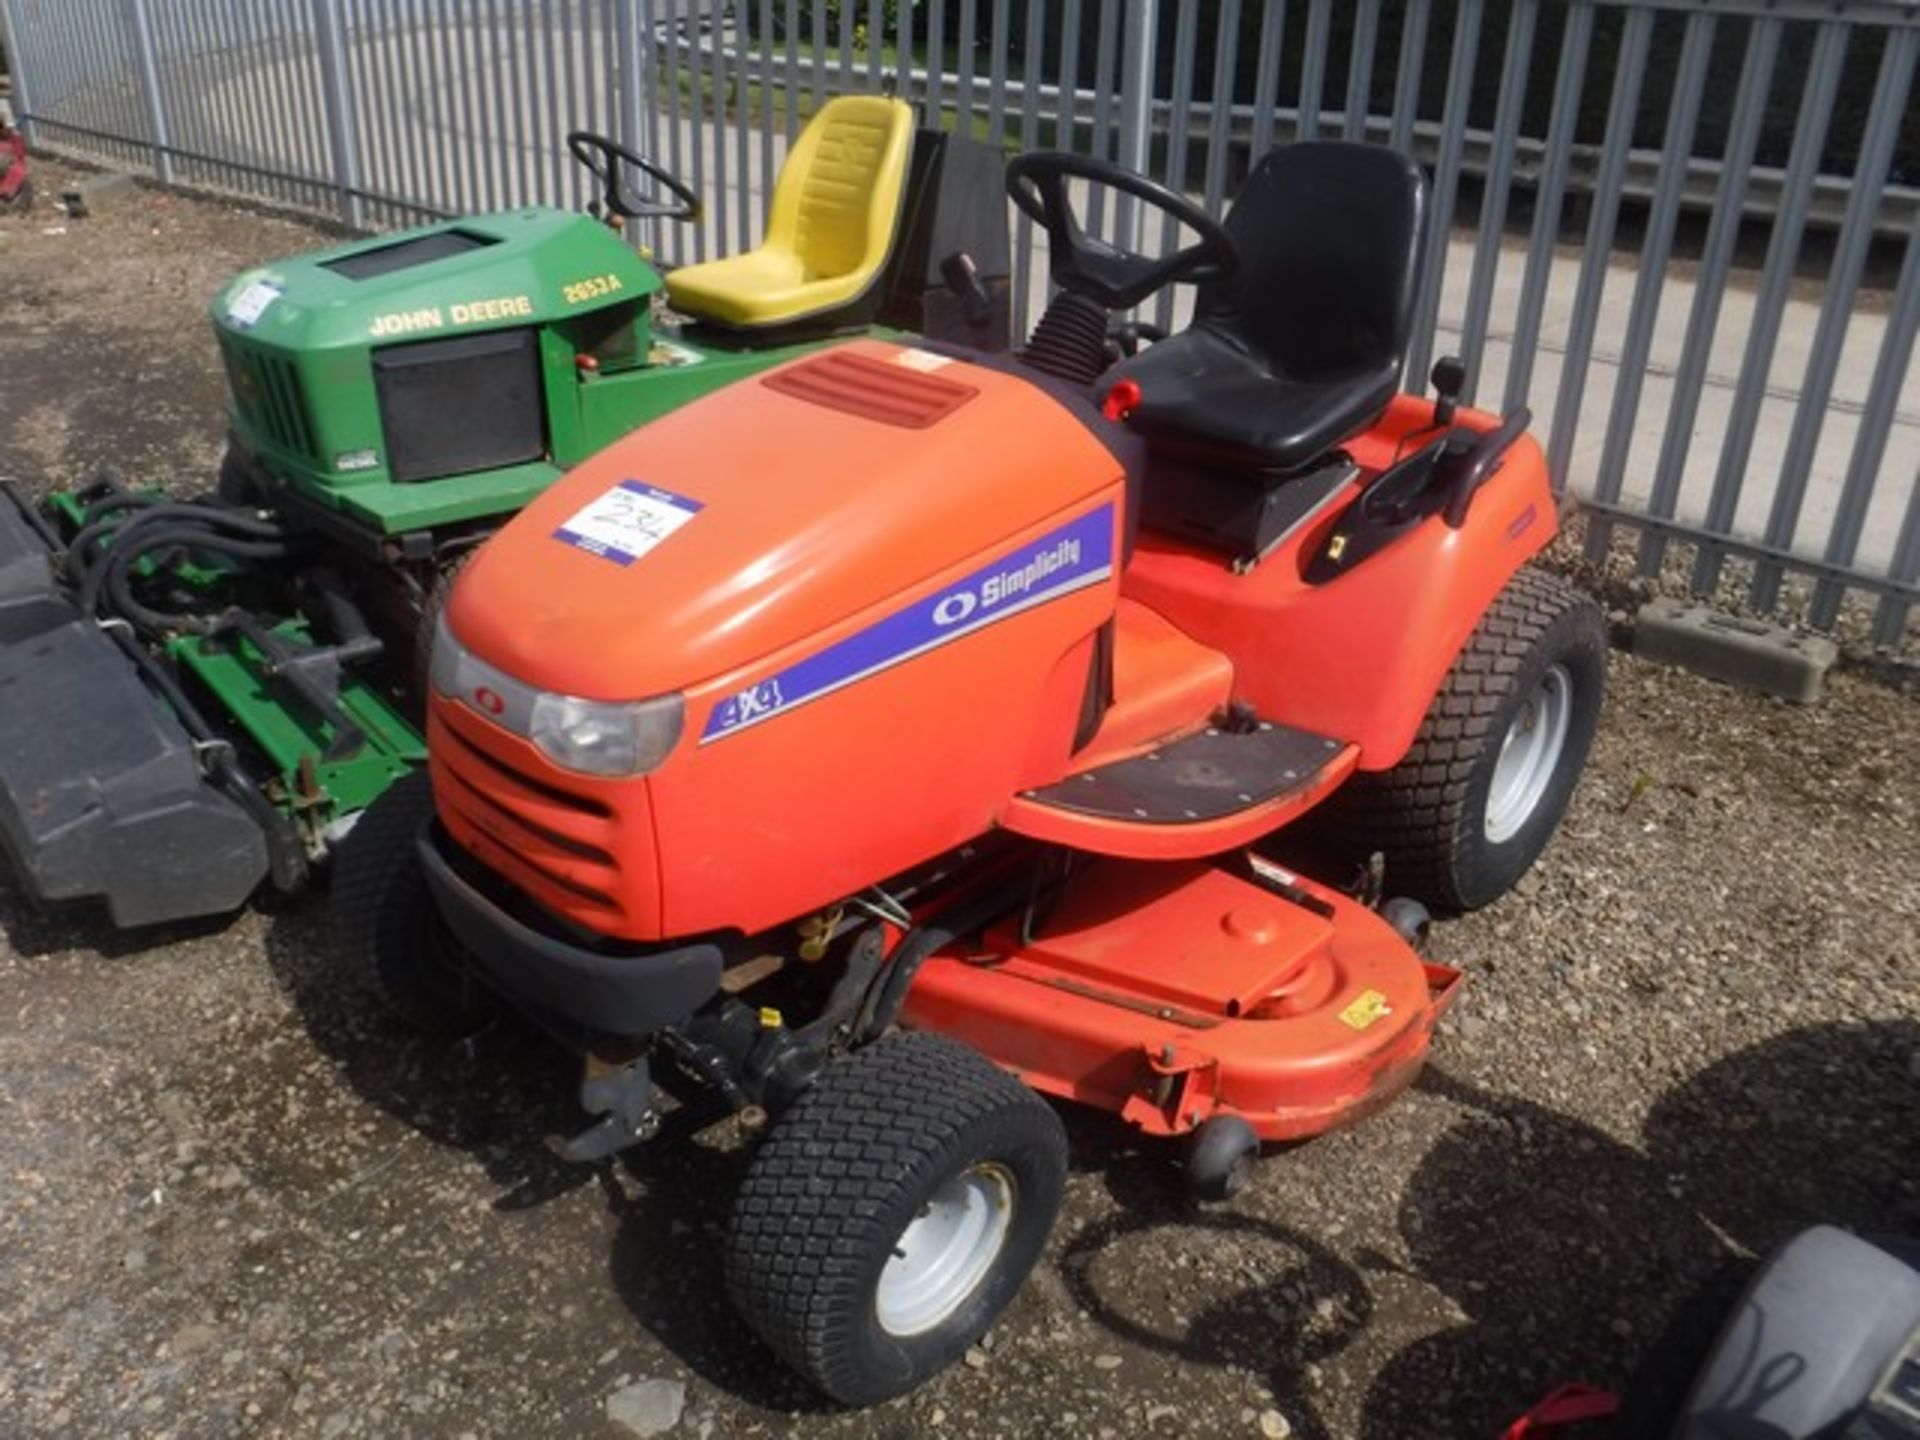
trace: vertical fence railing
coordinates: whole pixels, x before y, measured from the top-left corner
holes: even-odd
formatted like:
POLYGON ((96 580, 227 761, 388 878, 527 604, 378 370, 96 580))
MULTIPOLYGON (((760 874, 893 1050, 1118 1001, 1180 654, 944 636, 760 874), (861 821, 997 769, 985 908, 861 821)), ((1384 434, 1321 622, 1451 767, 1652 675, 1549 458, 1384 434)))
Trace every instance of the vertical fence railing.
MULTIPOLYGON (((127 0, 0 0, 14 68, 14 99, 34 141, 185 183, 247 193, 376 229, 477 209, 589 203, 592 187, 564 151, 570 129, 601 129, 659 160, 707 197, 700 224, 646 223, 633 233, 667 263, 731 252, 755 243, 786 146, 828 94, 887 88, 916 104, 926 121, 1019 148, 1053 145, 1120 161, 1222 210, 1256 156, 1274 143, 1341 137, 1412 150, 1432 174, 1434 230, 1406 376, 1416 386, 1436 353, 1461 354, 1478 404, 1533 407, 1559 481, 1586 503, 1589 559, 1677 576, 1699 592, 1833 626, 1851 595, 1870 600, 1877 644, 1904 644, 1920 591, 1920 378, 1912 361, 1920 326, 1919 4, 1909 0, 127 0)), ((1015 320, 1024 331, 1047 300, 1044 237, 1015 220, 1015 320)), ((1086 201, 1091 229, 1135 238, 1138 209, 1097 190, 1086 201)), ((1161 296, 1150 318, 1178 323, 1186 298, 1161 296)), ((1176 229, 1155 218, 1138 241, 1167 245, 1176 229)))

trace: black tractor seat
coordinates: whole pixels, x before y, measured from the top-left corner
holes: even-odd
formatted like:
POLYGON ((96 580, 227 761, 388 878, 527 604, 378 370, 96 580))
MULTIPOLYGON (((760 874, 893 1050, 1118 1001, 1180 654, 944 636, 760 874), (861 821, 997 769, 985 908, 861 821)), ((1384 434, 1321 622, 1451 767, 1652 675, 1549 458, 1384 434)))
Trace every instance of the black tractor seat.
POLYGON ((1260 480, 1306 469, 1329 450, 1373 424, 1398 389, 1422 266, 1426 225, 1426 185, 1418 165, 1397 150, 1346 142, 1309 142, 1273 149, 1256 166, 1223 223, 1239 250, 1240 266, 1228 277, 1199 286, 1192 326, 1106 372, 1101 387, 1131 379, 1141 392, 1128 421, 1147 441, 1152 455, 1260 480))
POLYGON ((1264 472, 1295 472, 1374 421, 1397 391, 1401 371, 1397 362, 1314 379, 1289 378, 1222 330, 1196 328, 1152 347, 1130 364, 1126 375, 1140 385, 1143 398, 1128 418, 1155 454, 1216 468, 1264 472))

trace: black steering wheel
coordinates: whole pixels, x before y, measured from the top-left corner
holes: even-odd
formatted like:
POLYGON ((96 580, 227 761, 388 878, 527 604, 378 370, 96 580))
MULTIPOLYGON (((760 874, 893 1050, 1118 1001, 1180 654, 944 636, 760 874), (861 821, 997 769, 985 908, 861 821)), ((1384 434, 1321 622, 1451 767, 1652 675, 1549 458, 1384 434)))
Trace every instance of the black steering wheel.
POLYGON ((701 207, 698 195, 669 172, 608 137, 581 129, 566 136, 570 153, 602 183, 604 205, 611 214, 627 219, 662 218, 679 221, 694 221, 700 217, 701 207), (627 169, 637 170, 655 184, 645 194, 634 188, 627 169))
POLYGON ((1017 207, 1041 225, 1048 234, 1051 276, 1062 289, 1085 296, 1112 310, 1127 310, 1165 286, 1179 282, 1202 283, 1227 277, 1238 267, 1235 242, 1219 221, 1183 196, 1155 182, 1109 162, 1063 152, 1040 151, 1021 154, 1007 165, 1007 191, 1017 207), (1200 238, 1193 244, 1158 259, 1123 250, 1086 233, 1073 210, 1067 181, 1074 178, 1102 184, 1143 201, 1192 229, 1200 238))

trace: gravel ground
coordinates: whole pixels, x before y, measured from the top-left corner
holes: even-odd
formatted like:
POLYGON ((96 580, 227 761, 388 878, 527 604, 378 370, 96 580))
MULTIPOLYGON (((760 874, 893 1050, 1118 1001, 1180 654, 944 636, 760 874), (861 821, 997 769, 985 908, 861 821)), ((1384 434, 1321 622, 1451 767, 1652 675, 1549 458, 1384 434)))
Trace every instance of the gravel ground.
MULTIPOLYGON (((1615 655, 1609 708, 1590 771, 1561 835, 1518 894, 1437 932, 1436 955, 1471 976, 1420 1087, 1362 1126, 1265 1159, 1251 1194, 1205 1212, 1184 1202, 1165 1155, 1097 1116, 1068 1114, 1074 1169, 1054 1245, 985 1348, 910 1399, 860 1415, 824 1409, 744 1334, 719 1293, 719 1201, 740 1160, 726 1132, 597 1171, 561 1167, 538 1140, 573 1123, 567 1062, 506 1027, 452 1047, 404 1033, 328 958, 317 903, 254 911, 212 926, 123 937, 87 915, 40 916, 0 881, 0 1409, 12 1434, 619 1436, 608 1397, 643 1379, 685 1386, 674 1436, 1489 1437, 1553 1383, 1576 1377, 1616 1386, 1675 1351, 1659 1339, 1688 1297, 1810 1220, 1879 1229, 1920 1228, 1920 777, 1920 709, 1881 682, 1842 673, 1820 708, 1796 710, 1615 655)), ((206 482, 219 449, 221 378, 201 310, 220 278, 246 263, 315 243, 315 233, 280 219, 145 192, 89 221, 0 218, 0 469, 42 487, 80 480, 102 461, 185 488, 206 482)))

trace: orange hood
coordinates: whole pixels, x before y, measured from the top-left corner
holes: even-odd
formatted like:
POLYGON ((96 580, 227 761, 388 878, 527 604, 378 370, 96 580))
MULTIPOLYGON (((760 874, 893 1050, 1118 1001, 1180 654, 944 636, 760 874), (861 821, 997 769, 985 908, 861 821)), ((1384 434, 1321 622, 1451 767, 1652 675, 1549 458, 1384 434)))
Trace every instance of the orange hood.
POLYGON ((1114 485, 1121 464, 1079 418, 1040 387, 1016 375, 887 342, 861 341, 818 353, 696 401, 639 430, 574 470, 483 546, 454 591, 448 618, 460 641, 487 662, 537 688, 599 700, 637 699, 688 688, 739 668, 930 582, 936 576, 1114 485))

